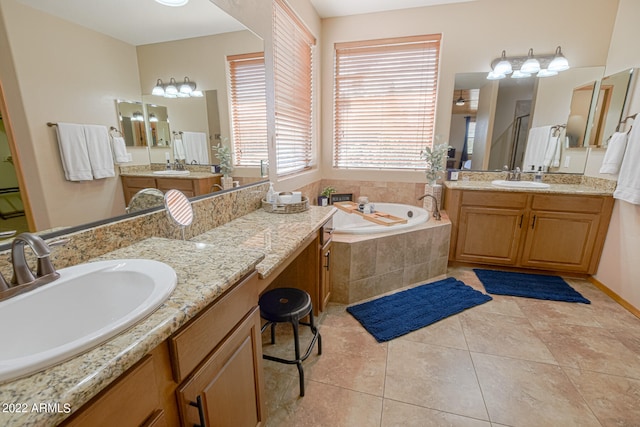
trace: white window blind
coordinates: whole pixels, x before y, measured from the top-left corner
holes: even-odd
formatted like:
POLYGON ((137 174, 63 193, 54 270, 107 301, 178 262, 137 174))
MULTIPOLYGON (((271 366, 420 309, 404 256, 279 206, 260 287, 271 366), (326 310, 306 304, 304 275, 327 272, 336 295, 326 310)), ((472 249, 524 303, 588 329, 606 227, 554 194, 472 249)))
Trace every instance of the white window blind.
POLYGON ((298 172, 310 168, 312 161, 312 52, 316 40, 283 0, 274 0, 274 66, 275 88, 275 119, 277 172, 279 176, 298 172))
POLYGON ((440 45, 441 34, 335 44, 334 167, 343 168, 411 169, 424 168, 424 163, 420 158, 420 151, 427 145, 433 145, 440 45))
POLYGON ((264 54, 262 52, 248 54, 227 56, 229 71, 229 91, 233 140, 234 166, 259 166, 262 160, 268 160, 268 149, 265 75, 264 54))

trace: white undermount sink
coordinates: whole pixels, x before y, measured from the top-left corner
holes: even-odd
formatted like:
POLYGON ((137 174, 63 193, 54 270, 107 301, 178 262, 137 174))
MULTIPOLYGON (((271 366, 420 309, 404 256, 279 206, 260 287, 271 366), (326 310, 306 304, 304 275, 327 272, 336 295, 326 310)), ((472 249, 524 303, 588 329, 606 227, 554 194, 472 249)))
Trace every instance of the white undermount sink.
POLYGON ((160 171, 156 171, 152 172, 156 175, 176 176, 180 176, 189 175, 191 171, 187 170, 161 170, 160 171))
POLYGON ((502 187, 519 188, 536 188, 541 189, 550 187, 550 185, 546 183, 531 181, 517 181, 499 180, 495 180, 490 183, 496 186, 502 187))
POLYGON ((133 325, 150 314, 166 300, 176 286, 177 276, 173 268, 161 262, 142 259, 120 259, 83 264, 58 270, 61 278, 35 289, 0 302, 0 324, 2 328, 2 345, 0 349, 0 382, 18 378, 57 364, 71 358, 104 342, 133 325))

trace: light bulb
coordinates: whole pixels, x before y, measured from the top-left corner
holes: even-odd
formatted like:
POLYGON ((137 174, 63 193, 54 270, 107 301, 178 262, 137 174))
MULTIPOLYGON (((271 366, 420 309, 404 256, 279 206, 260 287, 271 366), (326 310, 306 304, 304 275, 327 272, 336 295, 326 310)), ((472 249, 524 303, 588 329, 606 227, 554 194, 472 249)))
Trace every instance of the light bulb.
POLYGON ((529 50, 528 58, 524 63, 521 68, 520 70, 521 72, 529 74, 536 73, 540 70, 540 65, 539 61, 535 58, 533 56, 533 49, 529 50))
POLYGON ((174 78, 172 77, 171 76, 169 84, 165 87, 165 93, 168 95, 177 95, 178 91, 177 87, 176 86, 176 82, 174 78))
POLYGON ((564 71, 570 68, 567 60, 562 53, 560 45, 556 50, 555 55, 548 67, 548 70, 557 72, 564 71))

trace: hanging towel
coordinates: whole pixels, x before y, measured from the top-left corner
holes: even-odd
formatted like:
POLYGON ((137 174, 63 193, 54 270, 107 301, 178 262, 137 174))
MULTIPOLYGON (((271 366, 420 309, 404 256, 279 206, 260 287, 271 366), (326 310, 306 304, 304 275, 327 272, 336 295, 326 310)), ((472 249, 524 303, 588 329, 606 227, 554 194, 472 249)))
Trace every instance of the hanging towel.
POLYGON ((543 165, 544 165, 547 171, 549 167, 560 167, 561 147, 561 143, 562 131, 556 136, 550 135, 547 147, 545 153, 543 165))
POLYGON ((531 128, 529 132, 522 170, 525 171, 538 170, 539 166, 544 166, 545 155, 549 143, 551 132, 551 125, 531 128))
POLYGON ((186 163, 190 164, 194 161, 203 165, 209 164, 207 137, 206 133, 200 132, 183 132, 183 140, 186 157, 186 163))
POLYGON ((58 123, 57 128, 58 139, 61 158, 66 179, 70 181, 78 181, 93 180, 93 177, 83 125, 67 123, 58 123))
POLYGON ((98 125, 84 125, 84 130, 91 168, 94 179, 101 179, 115 176, 114 165, 110 146, 108 130, 106 126, 98 125))
POLYGON ((186 158, 184 143, 183 143, 182 139, 175 138, 174 141, 174 158, 177 160, 185 160, 186 158))
POLYGON ((633 126, 629 135, 626 149, 622 161, 616 189, 614 193, 614 198, 626 201, 633 204, 640 205, 640 126, 633 126))
POLYGON ((131 162, 132 159, 126 148, 126 144, 124 138, 120 136, 113 136, 112 139, 112 147, 114 158, 116 163, 124 163, 131 162))
POLYGON ((620 170, 625 151, 627 144, 627 140, 628 136, 627 132, 615 132, 612 136, 607 147, 601 167, 599 172, 602 174, 617 174, 620 170))

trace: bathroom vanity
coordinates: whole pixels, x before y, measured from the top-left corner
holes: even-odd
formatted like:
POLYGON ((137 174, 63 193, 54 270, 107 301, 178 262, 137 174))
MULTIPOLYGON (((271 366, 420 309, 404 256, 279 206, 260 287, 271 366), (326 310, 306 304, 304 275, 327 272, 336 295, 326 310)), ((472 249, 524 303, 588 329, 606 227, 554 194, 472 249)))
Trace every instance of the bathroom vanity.
POLYGON ((169 176, 155 175, 151 172, 146 173, 121 174, 121 178, 125 200, 125 204, 128 205, 132 197, 139 191, 146 188, 155 188, 164 192, 170 189, 176 189, 181 191, 188 197, 192 197, 201 195, 211 193, 214 185, 220 185, 221 179, 221 175, 202 172, 192 172, 188 175, 180 176, 169 176))
POLYGON ((260 323, 258 300, 260 292, 272 286, 300 286, 310 292, 315 305, 320 308, 326 290, 320 286, 323 251, 330 247, 330 241, 321 240, 323 226, 335 212, 334 207, 311 207, 308 211, 289 215, 270 214, 259 209, 216 227, 188 241, 159 238, 148 238, 132 245, 106 253, 93 260, 143 258, 164 262, 175 269, 178 279, 177 286, 167 301, 148 317, 124 332, 90 351, 33 375, 0 385, 0 401, 19 403, 47 402, 62 409, 58 412, 0 413, 0 423, 4 426, 53 425, 86 426, 128 426, 221 425, 248 426, 263 425, 265 420, 260 323), (287 282, 293 277, 302 281, 287 282))
POLYGON ((582 185, 553 184, 547 189, 496 188, 489 182, 466 181, 446 184, 444 207, 452 223, 452 231, 449 261, 518 267, 561 272, 592 274, 596 272, 613 208, 613 199, 610 191, 582 185))

